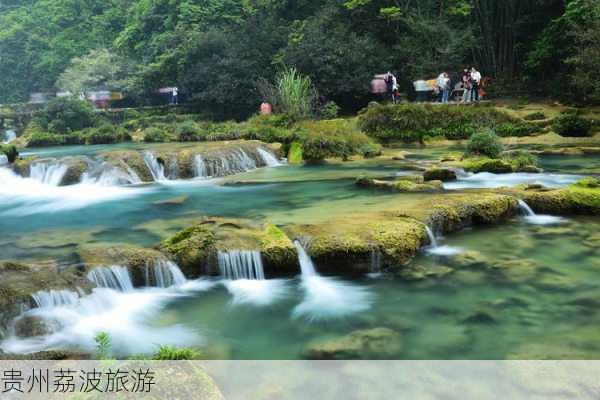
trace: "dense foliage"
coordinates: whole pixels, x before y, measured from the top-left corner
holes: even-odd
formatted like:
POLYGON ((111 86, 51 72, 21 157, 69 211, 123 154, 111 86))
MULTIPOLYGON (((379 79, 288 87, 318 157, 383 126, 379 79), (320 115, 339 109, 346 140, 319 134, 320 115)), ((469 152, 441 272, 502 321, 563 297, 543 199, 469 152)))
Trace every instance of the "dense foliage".
POLYGON ((467 149, 466 151, 468 155, 477 155, 486 156, 492 158, 498 158, 504 149, 504 147, 499 138, 492 130, 485 130, 483 131, 474 133, 469 140, 467 144, 467 149))
POLYGON ((274 0, 255 2, 232 0, 14 0, 0 4, 0 103, 27 100, 31 92, 122 88, 140 104, 148 103, 160 87, 178 85, 184 98, 196 104, 197 108, 222 118, 243 118, 254 112, 262 100, 260 81, 272 82, 277 73, 291 67, 310 79, 320 96, 319 104, 335 101, 346 112, 364 107, 371 98, 367 85, 374 74, 392 70, 398 76, 402 92, 410 92, 413 79, 434 77, 444 69, 455 74, 468 64, 475 64, 496 83, 494 90, 522 88, 530 92, 550 93, 581 102, 600 102, 600 87, 594 70, 599 61, 600 7, 596 0, 448 0, 396 1, 354 0, 298 1, 274 0))

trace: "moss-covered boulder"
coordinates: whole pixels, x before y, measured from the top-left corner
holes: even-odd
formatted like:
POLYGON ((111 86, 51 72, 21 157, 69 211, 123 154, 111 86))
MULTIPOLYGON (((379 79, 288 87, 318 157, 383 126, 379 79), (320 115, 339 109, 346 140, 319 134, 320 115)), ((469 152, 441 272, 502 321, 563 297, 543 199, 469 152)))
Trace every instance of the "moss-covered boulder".
POLYGON ((484 158, 482 159, 467 159, 463 161, 458 165, 464 169, 464 170, 477 173, 481 172, 500 173, 508 173, 513 172, 513 168, 512 164, 505 160, 497 159, 484 158))
POLYGON ((80 182, 82 175, 86 172, 88 168, 88 164, 86 160, 80 157, 69 157, 61 159, 61 162, 67 166, 67 169, 60 183, 63 186, 76 184, 80 182))
POLYGON ((337 338, 315 342, 310 344, 304 353, 304 357, 309 359, 328 360, 367 359, 393 359, 397 358, 402 349, 402 338, 400 333, 388 328, 381 327, 372 329, 355 331, 345 336, 337 338))
POLYGON ((600 215, 600 179, 590 177, 564 188, 549 190, 545 188, 531 187, 523 187, 506 191, 524 200, 535 212, 559 215, 600 215))
POLYGON ((5 155, 6 156, 9 163, 13 163, 18 158, 19 154, 15 145, 13 144, 0 144, 0 153, 5 155))
POLYGON ((32 295, 43 290, 55 290, 80 288, 86 290, 91 289, 91 284, 86 278, 83 270, 75 268, 62 269, 55 265, 38 265, 9 262, 0 262, 0 327, 5 328, 9 322, 23 311, 34 306, 32 295))
POLYGON ((158 261, 166 259, 165 255, 157 250, 128 245, 118 244, 86 244, 79 247, 77 251, 78 256, 86 271, 90 271, 98 267, 105 267, 117 265, 127 267, 132 278, 134 286, 144 286, 146 282, 146 274, 147 268, 152 266, 158 261))
POLYGON ((454 170, 445 168, 432 168, 424 171, 424 181, 440 181, 444 182, 448 181, 452 181, 457 179, 456 173, 454 170))
POLYGON ((175 260, 186 274, 192 276, 197 276, 205 274, 215 275, 219 273, 217 256, 219 252, 238 250, 260 251, 264 264, 265 272, 268 276, 295 275, 299 270, 296 250, 291 240, 278 228, 270 223, 263 226, 243 220, 216 218, 205 218, 194 225, 179 232, 161 243, 159 249, 175 260))
POLYGON ((363 188, 371 188, 385 190, 395 192, 415 193, 422 192, 431 192, 443 190, 443 185, 442 181, 435 181, 423 182, 423 178, 419 176, 418 178, 409 175, 405 177, 400 177, 394 180, 385 180, 362 177, 357 178, 356 185, 363 188))
POLYGON ((101 154, 101 157, 109 164, 126 171, 130 169, 136 173, 143 182, 150 182, 153 180, 152 175, 145 162, 143 153, 135 150, 118 150, 101 154))

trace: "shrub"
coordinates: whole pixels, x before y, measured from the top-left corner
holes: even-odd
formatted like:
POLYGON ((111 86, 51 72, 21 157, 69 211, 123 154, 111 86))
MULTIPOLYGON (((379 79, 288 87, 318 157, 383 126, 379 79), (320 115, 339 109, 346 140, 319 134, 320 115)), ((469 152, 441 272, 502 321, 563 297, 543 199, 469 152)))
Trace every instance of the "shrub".
POLYGON ((528 121, 538 121, 547 119, 547 116, 542 112, 533 112, 535 113, 531 113, 525 116, 524 119, 528 121))
POLYGON ((502 158, 510 162, 516 170, 531 166, 538 166, 538 158, 533 154, 527 151, 523 150, 515 150, 503 154, 502 158))
POLYGON ((320 111, 320 114, 322 118, 327 119, 333 119, 338 117, 339 112, 340 108, 335 102, 331 101, 329 101, 323 105, 320 111))
POLYGON ((567 137, 583 137, 590 136, 592 124, 589 120, 583 118, 575 114, 567 113, 569 114, 563 114, 556 118, 553 123, 553 128, 560 136, 567 137))
POLYGON ((131 138, 127 132, 123 128, 115 126, 108 123, 106 123, 97 128, 90 129, 87 135, 86 144, 110 144, 119 143, 124 141, 131 140, 131 138))
POLYGON ((28 142, 27 147, 35 147, 56 146, 65 144, 65 136, 63 135, 54 134, 47 132, 35 132, 31 134, 28 142))
POLYGON ((163 130, 159 128, 155 127, 151 127, 144 130, 144 136, 143 140, 148 143, 153 142, 164 142, 168 141, 169 138, 167 133, 163 130))
POLYGON ((101 332, 96 335, 94 339, 96 343, 96 351, 95 358, 99 360, 108 360, 112 358, 112 345, 110 337, 108 334, 109 333, 101 332))
MULTIPOLYGON (((302 150, 304 160, 311 162, 317 162, 332 157, 339 157, 346 160, 351 156, 357 154, 364 154, 365 149, 369 150, 367 146, 373 142, 363 133, 359 131, 353 121, 339 120, 330 120, 328 121, 306 122, 300 125, 300 131, 298 134, 303 147, 302 150)), ((371 150, 375 150, 372 146, 371 150)))
POLYGON ((199 128, 195 121, 190 120, 186 120, 178 124, 175 130, 175 133, 178 141, 184 142, 191 141, 200 141, 199 128))
POLYGON ((406 142, 415 141, 422 141, 424 136, 437 136, 442 132, 447 139, 467 139, 477 130, 484 128, 495 129, 499 124, 518 121, 506 113, 489 106, 482 105, 470 107, 459 107, 440 105, 406 104, 396 105, 391 104, 363 109, 359 114, 359 127, 370 136, 377 138, 383 141, 401 140, 406 142))
POLYGON ((5 145, 0 144, 0 153, 2 153, 6 156, 9 163, 13 163, 17 158, 19 154, 15 145, 11 144, 3 144, 5 145))
POLYGON ((286 114, 274 114, 270 115, 257 115, 249 119, 247 122, 248 125, 254 127, 269 127, 286 128, 290 128, 293 123, 290 117, 286 114))
POLYGON ((43 129, 56 133, 64 133, 74 131, 78 131, 90 127, 94 125, 95 114, 94 110, 90 104, 84 101, 68 97, 62 97, 53 99, 47 103, 42 111, 36 120, 43 129))
POLYGON ((293 164, 298 164, 302 162, 303 160, 303 147, 301 143, 299 142, 294 142, 289 146, 289 150, 287 154, 288 162, 288 163, 293 164))
POLYGON ((310 78, 302 75, 294 68, 289 68, 278 74, 275 85, 269 83, 264 81, 260 83, 260 90, 263 97, 272 104, 275 112, 285 114, 295 121, 307 119, 314 115, 316 101, 318 97, 317 92, 310 78))
POLYGON ((539 131, 539 127, 534 124, 530 123, 516 123, 509 122, 498 125, 495 130, 496 134, 502 137, 518 137, 529 136, 539 131))
POLYGON ((160 346, 158 352, 153 355, 153 360, 158 360, 162 361, 173 360, 177 361, 180 360, 194 360, 199 359, 200 355, 197 351, 189 348, 178 348, 174 346, 160 346))
POLYGON ((485 131, 478 132, 472 135, 467 145, 467 149, 466 153, 469 155, 483 155, 492 158, 498 158, 502 152, 504 148, 498 136, 492 130, 483 130, 485 131))
POLYGON ((363 157, 368 158, 373 158, 381 155, 382 153, 382 147, 380 144, 369 142, 371 143, 367 143, 360 148, 360 152, 363 157))

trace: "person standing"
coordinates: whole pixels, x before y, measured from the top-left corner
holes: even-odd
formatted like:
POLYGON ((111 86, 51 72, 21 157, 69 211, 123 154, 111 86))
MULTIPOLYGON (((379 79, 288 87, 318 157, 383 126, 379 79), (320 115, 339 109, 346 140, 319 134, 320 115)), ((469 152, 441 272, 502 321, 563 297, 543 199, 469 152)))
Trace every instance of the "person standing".
POLYGON ((471 74, 468 68, 466 68, 463 72, 462 80, 463 88, 464 89, 462 99, 462 103, 466 103, 471 102, 472 95, 471 90, 471 74))
POLYGON ((398 90, 397 81, 396 77, 389 71, 386 75, 385 80, 387 88, 387 92, 389 96, 391 96, 393 104, 394 103, 396 103, 396 99, 395 92, 398 90))
POLYGON ((172 92, 172 104, 177 105, 178 103, 178 87, 173 87, 172 92))
POLYGON ((444 89, 445 77, 446 73, 442 72, 438 77, 436 87, 437 85, 437 90, 438 100, 440 103, 443 102, 443 93, 444 89))
POLYGON ((442 91, 442 103, 447 104, 449 101, 451 82, 451 81, 448 74, 444 73, 442 78, 440 82, 440 87, 442 91))
POLYGON ((479 87, 482 79, 481 74, 474 66, 471 70, 471 96, 472 101, 479 102, 479 87))

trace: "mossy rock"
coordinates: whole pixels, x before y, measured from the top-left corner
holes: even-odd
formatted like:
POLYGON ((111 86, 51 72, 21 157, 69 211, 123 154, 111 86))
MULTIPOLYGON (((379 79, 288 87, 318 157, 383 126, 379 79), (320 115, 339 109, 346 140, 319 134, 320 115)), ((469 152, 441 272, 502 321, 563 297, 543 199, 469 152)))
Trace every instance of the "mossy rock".
POLYGON ((405 176, 407 177, 400 177, 395 180, 383 180, 360 177, 355 182, 357 186, 365 188, 372 188, 397 192, 413 193, 424 192, 431 192, 443 190, 443 183, 440 181, 431 181, 424 183, 422 177, 405 176))
POLYGON ((31 164, 38 158, 35 156, 30 156, 32 157, 20 158, 16 159, 12 166, 13 171, 17 174, 23 177, 27 177, 30 176, 30 170, 31 164))
POLYGON ((400 333, 389 328, 381 327, 372 329, 355 331, 345 336, 337 338, 315 342, 310 344, 304 353, 304 357, 309 359, 326 360, 372 359, 393 359, 397 357, 402 349, 402 337, 400 333))
POLYGON ((85 291, 91 289, 91 284, 86 278, 83 270, 75 268, 62 269, 55 265, 39 265, 18 263, 7 261, 0 263, 0 327, 4 328, 8 325, 9 321, 34 305, 32 295, 43 290, 56 290, 80 288, 85 291))
POLYGON ((249 221, 243 220, 207 217, 201 220, 196 224, 179 232, 161 243, 159 249, 174 259, 188 276, 215 275, 219 273, 217 257, 219 251, 242 250, 253 250, 260 251, 263 259, 265 271, 268 276, 295 275, 299 270, 296 250, 291 240, 278 228, 270 223, 263 227, 249 221))
POLYGON ((8 163, 12 164, 16 161, 19 155, 19 154, 15 145, 13 144, 0 144, 0 153, 2 153, 7 156, 8 163))
POLYGON ((454 170, 442 168, 432 168, 424 171, 424 181, 441 181, 443 182, 457 180, 456 172, 454 170))
POLYGON ((493 159, 486 158, 482 159, 467 159, 460 163, 460 165, 464 170, 477 173, 481 172, 500 173, 508 173, 513 172, 513 166, 507 161, 499 159, 493 159))
POLYGON ((149 182, 153 181, 152 175, 144 160, 143 153, 135 150, 119 150, 101 154, 105 161, 114 166, 122 169, 126 171, 129 168, 136 173, 143 182, 149 182))
POLYGON ((88 164, 85 159, 78 157, 68 157, 61 159, 61 162, 67 166, 67 170, 60 183, 61 186, 71 185, 79 183, 81 180, 82 175, 86 172, 88 168, 88 164))

